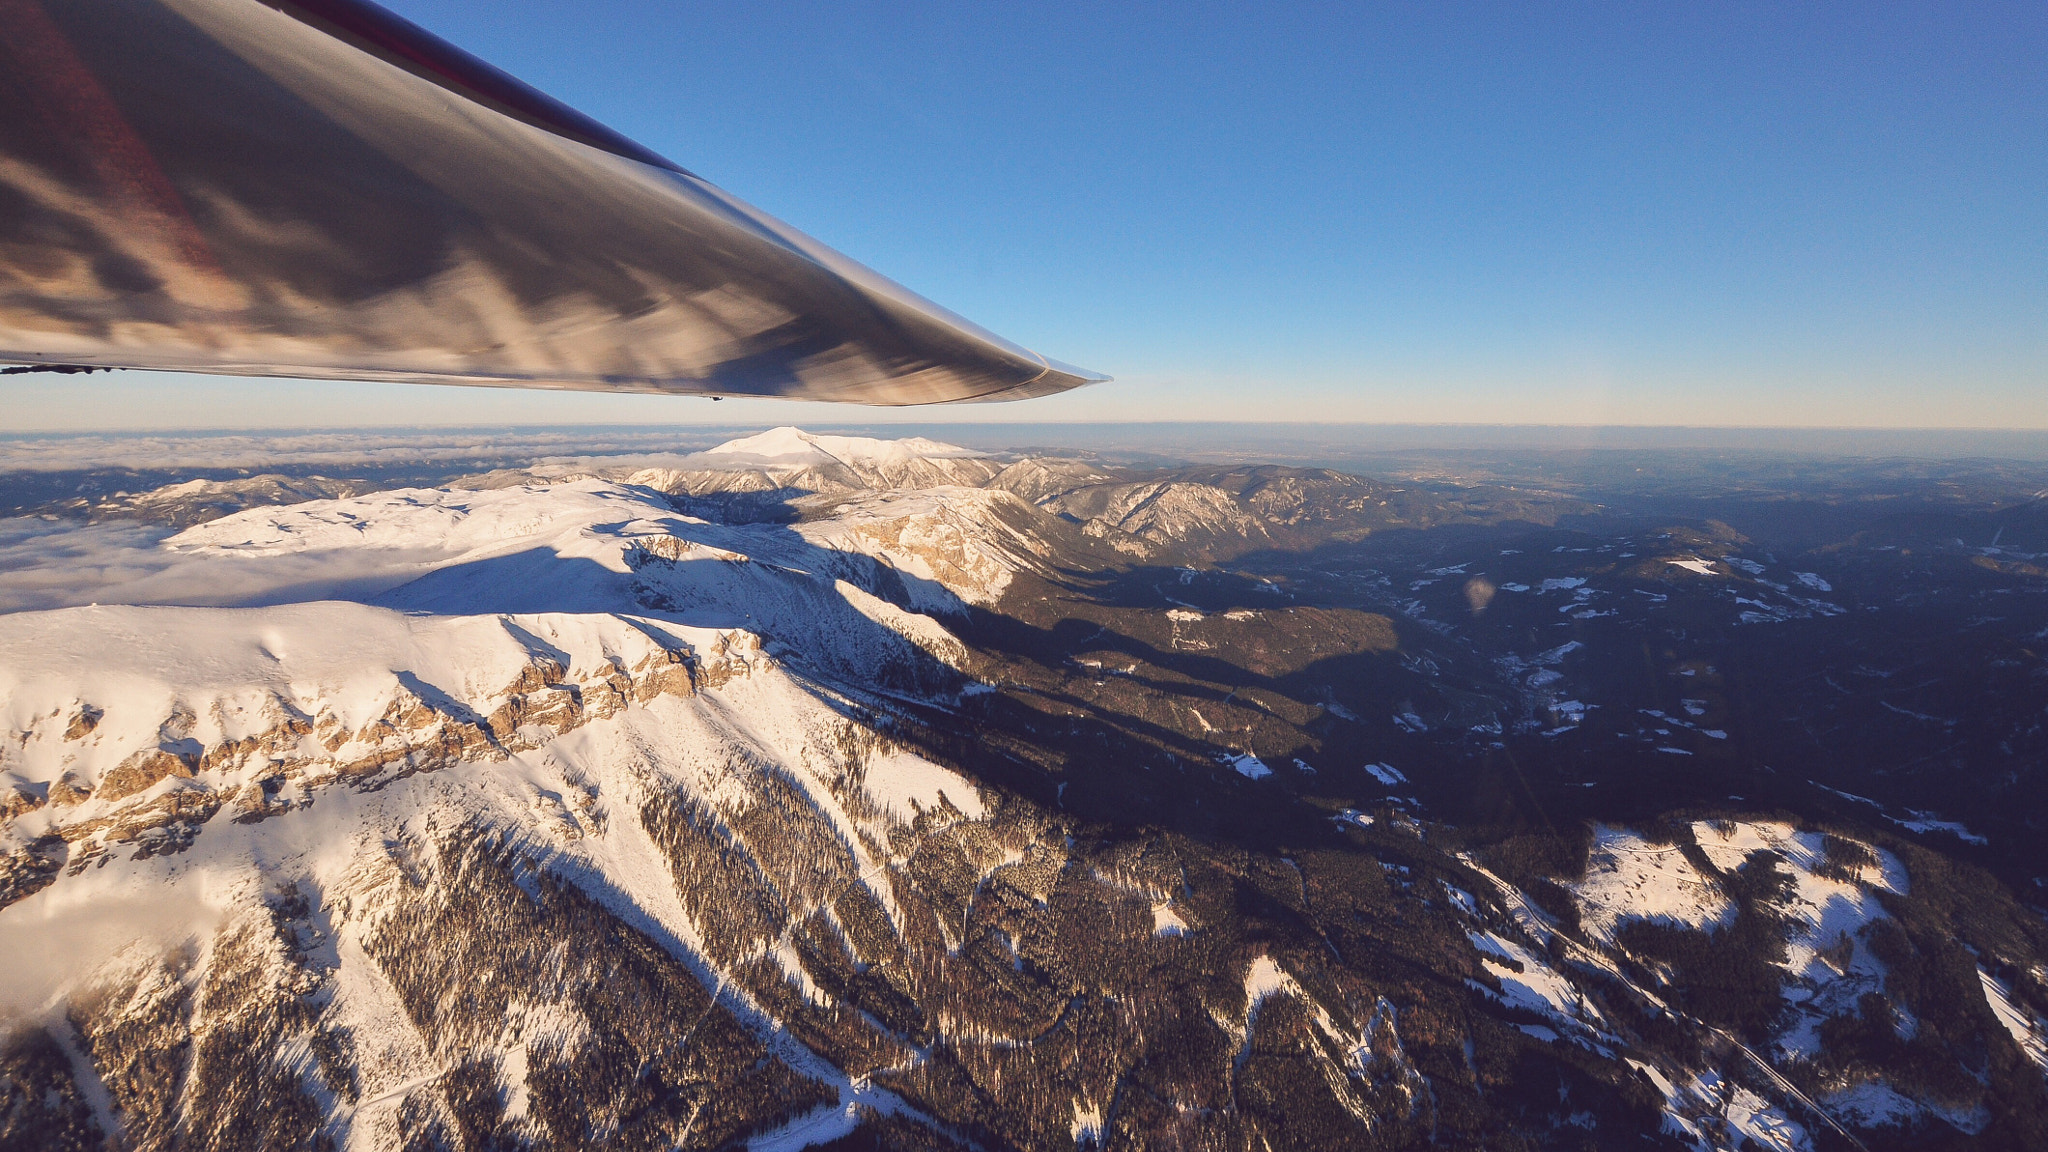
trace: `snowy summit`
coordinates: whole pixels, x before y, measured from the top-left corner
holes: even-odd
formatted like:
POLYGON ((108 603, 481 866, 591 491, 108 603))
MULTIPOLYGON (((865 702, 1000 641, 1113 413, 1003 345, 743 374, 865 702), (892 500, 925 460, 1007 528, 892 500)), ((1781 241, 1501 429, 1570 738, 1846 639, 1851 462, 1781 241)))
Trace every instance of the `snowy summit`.
POLYGON ((905 464, 919 459, 962 459, 982 457, 982 452, 917 437, 894 440, 814 434, 792 426, 782 426, 748 437, 732 440, 686 458, 683 466, 711 470, 754 468, 778 470, 840 465, 857 468, 871 468, 905 464))

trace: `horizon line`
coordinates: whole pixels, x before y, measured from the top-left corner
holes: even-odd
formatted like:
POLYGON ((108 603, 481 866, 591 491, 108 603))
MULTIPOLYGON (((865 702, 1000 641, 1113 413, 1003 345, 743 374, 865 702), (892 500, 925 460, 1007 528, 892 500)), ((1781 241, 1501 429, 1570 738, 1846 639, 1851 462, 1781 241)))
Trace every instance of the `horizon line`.
POLYGON ((1038 427, 1232 427, 1339 429, 1348 428, 1517 430, 1890 433, 1946 433, 2048 435, 2048 427, 2001 427, 1974 425, 1875 425, 1639 423, 1563 423, 1449 421, 1168 420, 933 420, 917 421, 834 421, 778 422, 767 420, 664 422, 507 421, 233 426, 170 426, 150 428, 0 430, 0 439, 95 435, 246 434, 293 432, 450 431, 468 429, 720 429, 724 428, 942 426, 969 428, 1038 427))

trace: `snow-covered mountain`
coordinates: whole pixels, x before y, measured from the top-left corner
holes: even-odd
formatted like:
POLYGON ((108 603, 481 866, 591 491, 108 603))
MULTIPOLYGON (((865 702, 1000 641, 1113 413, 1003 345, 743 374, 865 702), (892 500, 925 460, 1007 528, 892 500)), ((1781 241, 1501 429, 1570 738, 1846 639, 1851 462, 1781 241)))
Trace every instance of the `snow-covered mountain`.
POLYGON ((702 495, 733 492, 837 492, 868 489, 920 488, 983 484, 1000 472, 1002 466, 981 453, 920 438, 888 441, 870 438, 816 435, 789 426, 724 443, 678 460, 673 466, 635 471, 630 480, 666 491, 702 495))
MULTIPOLYGON (((241 511, 189 516, 178 495, 128 501, 150 520, 84 524, 36 538, 71 567, 26 568, 0 641, 0 1145, 55 1148, 888 1147, 892 1148, 1574 1146, 1811 1149, 1934 1138, 1994 1142, 2023 1131, 2048 1059, 2048 1028, 2032 1005, 2042 957, 2004 897, 1913 844, 1776 815, 1668 814, 1565 831, 1470 834, 1427 815, 1429 740, 1462 739, 1490 757, 1515 709, 1561 709, 1572 645, 1499 664, 1499 686, 1452 685, 1454 650, 1421 601, 1392 615, 1334 604, 1204 558, 1476 514, 1332 472, 1262 469, 1143 475, 1082 460, 998 460, 924 440, 885 442, 776 430, 684 458, 675 467, 546 465, 441 485, 321 494, 265 482, 241 511), (1970 904, 1973 958, 1954 947, 1956 904, 1970 904), (763 494, 734 517, 706 496, 763 494)), ((1607 594, 1572 576, 1553 594, 1571 608, 1607 594)))

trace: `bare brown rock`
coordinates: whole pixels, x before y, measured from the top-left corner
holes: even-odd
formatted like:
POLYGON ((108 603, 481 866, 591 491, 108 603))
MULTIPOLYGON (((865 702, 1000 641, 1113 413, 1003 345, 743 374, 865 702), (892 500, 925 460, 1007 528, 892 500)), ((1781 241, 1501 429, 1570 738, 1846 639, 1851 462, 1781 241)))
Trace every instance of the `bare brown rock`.
POLYGON ((664 694, 685 697, 692 694, 697 684, 695 666, 686 654, 672 650, 664 650, 646 658, 632 670, 630 682, 633 698, 642 703, 664 694))
POLYGON ((54 807, 65 807, 80 804, 91 797, 93 790, 87 786, 72 773, 66 772, 56 781, 51 784, 48 790, 48 803, 54 807))
POLYGON ((0 855, 0 907, 4 907, 33 894, 54 881, 63 863, 63 841, 54 837, 44 837, 26 847, 0 855))
POLYGON ((261 733, 223 742, 208 748, 200 758, 198 768, 200 772, 232 770, 248 766, 259 760, 268 763, 281 763, 298 759, 298 747, 302 738, 314 731, 313 724, 303 716, 278 710, 274 725, 261 733))
POLYGON ((43 807, 45 803, 45 798, 16 784, 0 796, 0 821, 10 821, 20 816, 43 807))
POLYGON ((538 746, 555 735, 581 726, 585 718, 578 692, 573 689, 557 685, 549 685, 514 694, 485 720, 485 725, 507 750, 524 751, 538 746))
POLYGON ((143 750, 132 755, 104 776, 97 793, 102 800, 117 800, 142 792, 166 778, 191 778, 198 763, 198 757, 157 748, 143 750))
POLYGON ((93 731, 104 714, 102 710, 85 704, 72 718, 64 734, 64 739, 68 741, 80 740, 93 731))

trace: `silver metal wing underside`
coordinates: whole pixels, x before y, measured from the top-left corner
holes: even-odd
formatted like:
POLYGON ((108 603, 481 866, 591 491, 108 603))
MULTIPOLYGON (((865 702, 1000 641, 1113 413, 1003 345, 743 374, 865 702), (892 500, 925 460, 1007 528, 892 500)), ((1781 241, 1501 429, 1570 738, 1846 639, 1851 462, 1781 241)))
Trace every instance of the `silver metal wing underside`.
POLYGON ((0 0, 0 361, 238 374, 908 404, 1031 398, 1107 378, 1043 358, 953 314, 364 0, 0 0))

